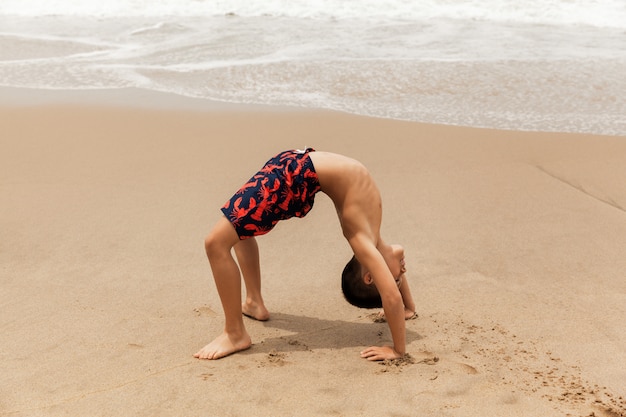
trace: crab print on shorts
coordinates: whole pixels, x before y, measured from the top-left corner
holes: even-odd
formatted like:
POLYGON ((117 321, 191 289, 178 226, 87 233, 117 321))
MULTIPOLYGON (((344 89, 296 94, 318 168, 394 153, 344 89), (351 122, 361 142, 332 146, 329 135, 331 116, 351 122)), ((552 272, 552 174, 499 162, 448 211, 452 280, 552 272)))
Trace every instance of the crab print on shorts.
POLYGON ((245 184, 240 188, 230 200, 225 203, 221 210, 234 227, 241 240, 254 236, 262 235, 270 231, 279 221, 295 217, 304 217, 312 208, 315 195, 320 189, 318 177, 308 153, 315 151, 311 147, 304 150, 293 150, 285 151, 272 158, 245 184))

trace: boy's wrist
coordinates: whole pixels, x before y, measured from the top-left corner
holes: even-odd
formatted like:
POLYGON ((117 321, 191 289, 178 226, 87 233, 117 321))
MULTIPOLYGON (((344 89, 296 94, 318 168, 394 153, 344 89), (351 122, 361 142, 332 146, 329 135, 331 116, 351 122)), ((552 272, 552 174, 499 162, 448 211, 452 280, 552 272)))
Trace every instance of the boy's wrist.
POLYGON ((406 353, 405 349, 399 350, 394 346, 393 348, 392 346, 393 351, 396 355, 399 358, 403 357, 406 353))

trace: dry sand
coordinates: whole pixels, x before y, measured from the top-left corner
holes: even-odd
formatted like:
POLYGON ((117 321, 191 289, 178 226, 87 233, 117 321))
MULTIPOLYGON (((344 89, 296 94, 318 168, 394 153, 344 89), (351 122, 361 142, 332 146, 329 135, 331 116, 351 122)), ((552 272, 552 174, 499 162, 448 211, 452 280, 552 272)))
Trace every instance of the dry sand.
MULTIPOLYGON (((115 100, 65 101, 17 105, 5 102, 1 109, 0 164, 0 415, 33 416, 504 416, 626 416, 626 137, 531 133, 425 125, 327 112, 243 107, 135 106, 131 91, 115 100), (370 363, 358 357, 361 348, 391 340, 386 324, 371 322, 370 311, 355 309, 341 299, 339 273, 350 255, 329 199, 319 194, 314 210, 304 219, 286 221, 260 240, 265 298, 273 316, 267 323, 245 320, 254 342, 252 349, 217 361, 196 361, 191 355, 222 330, 221 308, 203 250, 203 237, 220 214, 218 208, 267 158, 284 149, 307 146, 347 154, 363 161, 377 178, 385 203, 383 237, 405 245, 409 278, 420 317, 407 323, 407 348, 413 360, 398 363, 370 363)), ((149 104, 168 102, 168 98, 149 94, 149 104)))

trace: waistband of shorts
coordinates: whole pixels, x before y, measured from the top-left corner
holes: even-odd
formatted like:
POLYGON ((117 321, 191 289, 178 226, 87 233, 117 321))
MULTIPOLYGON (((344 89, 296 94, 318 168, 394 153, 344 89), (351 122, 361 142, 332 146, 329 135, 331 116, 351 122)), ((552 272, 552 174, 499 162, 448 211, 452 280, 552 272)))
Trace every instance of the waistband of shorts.
POLYGON ((315 149, 311 147, 306 147, 303 149, 295 149, 290 152, 293 152, 295 154, 307 154, 311 152, 315 152, 315 149))

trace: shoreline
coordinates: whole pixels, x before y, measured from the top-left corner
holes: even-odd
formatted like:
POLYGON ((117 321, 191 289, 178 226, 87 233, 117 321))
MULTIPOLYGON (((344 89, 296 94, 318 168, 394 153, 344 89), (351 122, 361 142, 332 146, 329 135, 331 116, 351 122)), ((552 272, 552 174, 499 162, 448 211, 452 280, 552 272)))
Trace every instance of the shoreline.
POLYGON ((15 87, 0 87, 0 108, 53 106, 58 105, 82 105, 112 107, 128 107, 142 109, 170 110, 221 111, 253 111, 273 108, 277 111, 297 111, 301 109, 295 107, 223 102, 185 96, 152 90, 133 87, 112 89, 78 89, 74 90, 64 89, 59 90, 15 87))
POLYGON ((18 90, 12 105, 4 94, 0 109, 3 126, 0 185, 2 239, 0 245, 1 325, 7 341, 0 359, 5 375, 0 385, 0 415, 169 415, 173 413, 213 415, 370 415, 453 414, 459 416, 506 415, 626 415, 626 392, 619 382, 626 379, 626 371, 618 365, 626 362, 625 304, 626 191, 617 179, 626 177, 624 137, 561 133, 524 132, 422 124, 318 110, 287 111, 266 106, 223 106, 134 91, 70 95, 55 91, 44 98, 33 91, 21 98, 18 90), (384 240, 405 245, 408 276, 420 318, 407 322, 407 350, 417 363, 399 366, 364 362, 357 353, 365 346, 389 342, 388 329, 342 301, 338 276, 351 252, 341 235, 332 203, 321 194, 308 217, 283 222, 260 240, 265 301, 273 316, 267 323, 245 321, 254 343, 250 350, 216 361, 197 361, 190 356, 222 329, 221 308, 202 247, 202 238, 220 214, 218 208, 269 156, 285 148, 307 146, 347 154, 361 160, 371 170, 384 196, 384 240))
POLYGON ((620 138, 626 135, 570 132, 494 128, 490 127, 432 123, 358 114, 341 110, 283 105, 239 103, 221 101, 190 97, 172 93, 134 87, 111 89, 76 90, 64 89, 44 89, 0 86, 0 108, 17 108, 74 105, 101 106, 106 108, 125 107, 136 109, 223 112, 323 112, 334 113, 366 118, 444 127, 476 129, 488 131, 513 132, 519 132, 533 134, 599 136, 620 138))

